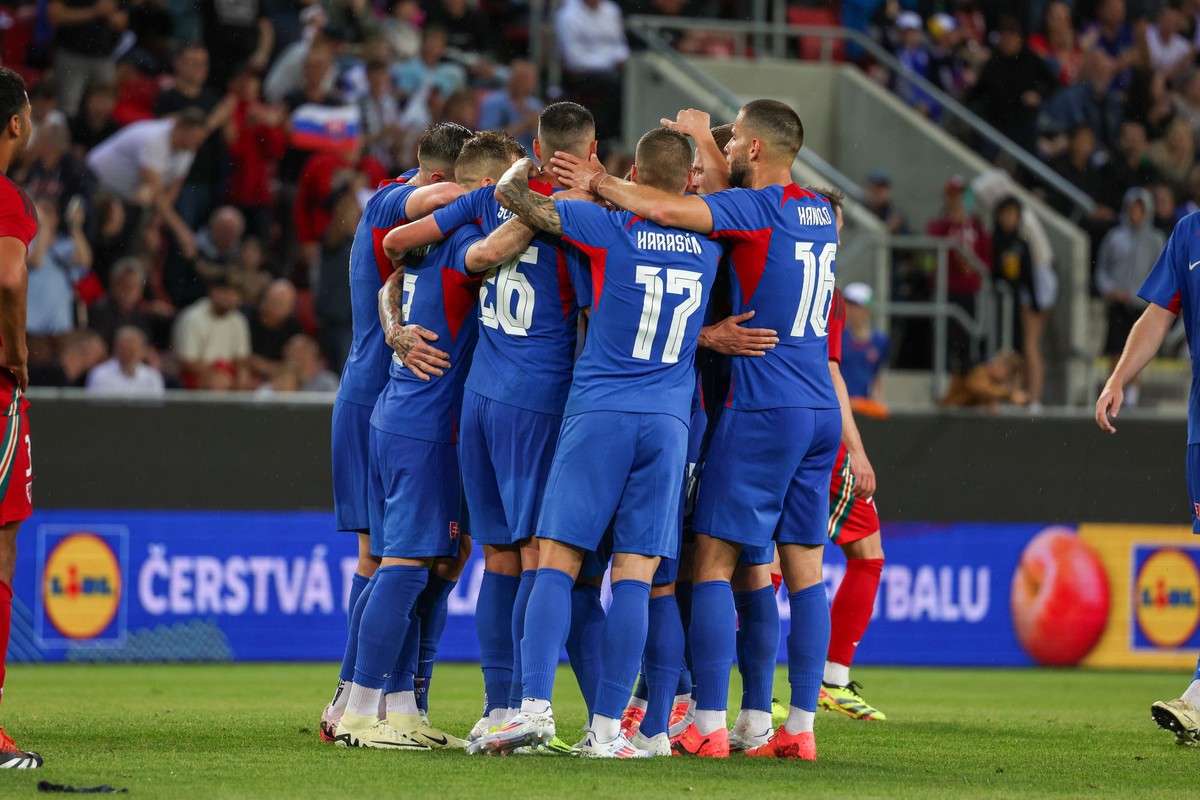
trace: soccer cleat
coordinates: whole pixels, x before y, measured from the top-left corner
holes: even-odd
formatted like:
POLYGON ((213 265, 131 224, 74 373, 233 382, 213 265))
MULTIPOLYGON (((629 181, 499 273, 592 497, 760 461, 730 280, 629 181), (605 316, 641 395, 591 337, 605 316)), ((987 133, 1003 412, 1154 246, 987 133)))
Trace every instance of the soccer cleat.
POLYGON ((493 726, 490 717, 485 715, 474 725, 468 735, 468 742, 472 742, 491 732, 498 729, 498 726, 493 726))
POLYGON ((772 698, 771 703, 771 709, 772 723, 777 727, 784 724, 789 714, 788 708, 781 703, 777 698, 772 698))
POLYGON ((321 741, 331 743, 335 741, 335 735, 337 727, 342 715, 333 713, 330 706, 326 706, 322 713, 319 728, 319 733, 321 741))
POLYGON ((33 769, 40 768, 43 764, 43 759, 39 753, 22 751, 16 745, 13 739, 0 726, 0 769, 33 769))
POLYGON ((640 731, 629 740, 631 745, 636 749, 648 751, 652 756, 670 756, 672 753, 670 740, 666 732, 661 732, 652 737, 647 737, 640 731))
POLYGON ((431 747, 408 733, 395 729, 385 721, 380 721, 376 715, 366 716, 355 714, 348 711, 343 716, 335 729, 334 742, 337 746, 416 751, 429 751, 431 747))
POLYGON ((550 713, 538 714, 521 711, 493 733, 489 733, 470 743, 467 748, 468 754, 505 755, 520 747, 530 747, 550 742, 557 736, 553 717, 550 713))
POLYGON ((691 723, 694 718, 694 703, 690 698, 687 700, 682 700, 676 703, 673 707, 669 721, 668 732, 669 737, 673 739, 680 735, 691 723))
POLYGON ((620 727, 622 733, 628 739, 632 739, 639 731, 646 712, 645 708, 643 708, 633 705, 629 705, 622 714, 620 727))
POLYGON ((817 754, 814 735, 811 731, 790 735, 784 726, 780 726, 765 744, 746 751, 746 755, 753 757, 768 757, 798 759, 813 761, 817 761, 817 754))
POLYGON ((462 750, 468 746, 467 741, 432 726, 427 717, 421 716, 419 725, 411 734, 418 740, 428 745, 431 749, 462 750))
POLYGON ((745 752, 767 743, 772 733, 770 727, 764 732, 756 734, 747 729, 736 726, 729 731, 729 748, 731 752, 745 752))
POLYGON ((1175 734, 1177 744, 1195 746, 1200 742, 1200 709, 1187 698, 1181 697, 1166 702, 1158 701, 1152 704, 1151 711, 1153 719, 1162 728, 1175 734))
POLYGON ((652 755, 649 751, 635 748, 623 734, 618 734, 613 740, 606 742, 598 742, 593 731, 589 730, 583 740, 578 747, 578 751, 581 756, 591 758, 637 758, 648 757, 652 755))
POLYGON ((829 711, 833 711, 854 719, 880 721, 885 721, 886 717, 883 713, 869 705, 858 693, 862 686, 855 681, 851 681, 847 686, 837 686, 823 682, 818 699, 818 707, 829 711))
POLYGON ((693 721, 679 736, 671 738, 672 752, 676 755, 689 755, 710 758, 728 758, 730 751, 729 731, 722 727, 708 734, 701 734, 693 721))

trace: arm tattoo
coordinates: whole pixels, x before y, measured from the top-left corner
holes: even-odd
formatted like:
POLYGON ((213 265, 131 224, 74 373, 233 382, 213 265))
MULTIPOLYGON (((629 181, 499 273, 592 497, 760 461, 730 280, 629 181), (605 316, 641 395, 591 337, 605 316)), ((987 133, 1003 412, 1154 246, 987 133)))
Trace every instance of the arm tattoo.
POLYGON ((497 193, 505 205, 531 227, 557 235, 562 233, 561 220, 553 199, 532 191, 529 187, 527 180, 520 178, 511 180, 507 174, 497 186, 497 193))
POLYGON ((403 312, 403 268, 398 268, 385 282, 380 292, 379 301, 379 313, 387 344, 395 352, 402 362, 406 360, 413 347, 418 343, 418 337, 406 328, 403 312))

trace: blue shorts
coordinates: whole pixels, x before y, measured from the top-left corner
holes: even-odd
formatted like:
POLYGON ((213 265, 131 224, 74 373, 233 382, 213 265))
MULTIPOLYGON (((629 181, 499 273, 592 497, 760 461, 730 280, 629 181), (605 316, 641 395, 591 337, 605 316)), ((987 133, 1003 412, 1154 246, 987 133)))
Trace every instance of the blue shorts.
POLYGON ((459 451, 463 485, 471 517, 473 538, 476 543, 495 546, 511 545, 533 536, 562 420, 560 416, 541 413, 498 402, 466 389, 464 396, 459 451))
POLYGON ((564 419, 547 486, 536 535, 590 551, 597 549, 611 521, 613 529, 613 552, 672 557, 677 555, 679 536, 679 506, 689 427, 682 421, 668 414, 595 411, 570 416, 564 419))
POLYGON ((761 411, 724 410, 707 453, 693 526, 696 532, 753 547, 764 547, 773 540, 781 544, 822 545, 828 540, 829 489, 831 475, 841 439, 841 418, 839 409, 780 408, 761 411))
POLYGON ((361 405, 338 398, 333 405, 331 436, 332 469, 336 528, 340 531, 367 532, 371 527, 368 500, 368 485, 370 418, 374 407, 361 405))
POLYGON ((371 507, 371 553, 381 557, 408 558, 451 557, 457 555, 460 536, 466 532, 457 454, 455 444, 431 442, 392 434, 371 427, 369 495, 371 507))
POLYGON ((1189 491, 1189 498, 1193 515, 1193 534, 1200 534, 1200 444, 1189 444, 1187 450, 1186 475, 1189 491))

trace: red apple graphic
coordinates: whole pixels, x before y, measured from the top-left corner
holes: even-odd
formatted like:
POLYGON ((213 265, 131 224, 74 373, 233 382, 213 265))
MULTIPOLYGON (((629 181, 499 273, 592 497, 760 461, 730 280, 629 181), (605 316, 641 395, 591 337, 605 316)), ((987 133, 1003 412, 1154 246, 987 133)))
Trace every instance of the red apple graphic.
POLYGON ((1105 628, 1110 608, 1110 589, 1107 576, 1098 557, 1088 544, 1066 528, 1048 528, 1033 538, 1024 549, 1014 576, 1011 595, 1011 608, 1015 630, 1022 647, 1039 665, 1068 666, 1076 664, 1092 650, 1105 628))

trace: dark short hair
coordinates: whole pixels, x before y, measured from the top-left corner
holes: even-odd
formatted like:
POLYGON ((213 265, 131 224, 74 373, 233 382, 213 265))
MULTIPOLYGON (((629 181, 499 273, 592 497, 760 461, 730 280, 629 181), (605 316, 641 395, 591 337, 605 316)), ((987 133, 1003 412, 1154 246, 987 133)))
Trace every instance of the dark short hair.
POLYGON ((586 108, 578 103, 563 101, 548 105, 539 115, 538 138, 546 152, 541 153, 546 160, 557 150, 568 151, 595 140, 595 122, 592 113, 586 108))
POLYGON ((723 151, 728 142, 732 137, 732 132, 733 126, 730 122, 725 124, 711 127, 711 133, 718 147, 723 151))
POLYGON ((806 186, 805 188, 826 198, 829 202, 832 211, 836 214, 843 211, 845 197, 844 193, 835 188, 829 187, 822 187, 806 186))
POLYGON ((180 128, 204 128, 207 123, 207 116, 203 110, 194 106, 189 106, 176 114, 176 126, 180 128))
POLYGON ((670 192, 682 191, 687 185, 692 161, 692 152, 688 138, 681 133, 665 128, 656 128, 643 135, 637 145, 635 159, 638 175, 638 182, 670 192))
POLYGON ((426 169, 436 168, 449 169, 453 167, 465 142, 473 136, 472 130, 455 123, 440 123, 426 129, 419 141, 417 151, 419 164, 426 169))
POLYGON ((744 125, 753 131, 759 139, 767 143, 781 156, 790 156, 789 160, 797 154, 803 145, 804 137, 803 125, 797 113, 788 105, 778 101, 766 99, 758 99, 745 104, 741 109, 744 125))
POLYGON ((20 114, 28 102, 25 83, 21 75, 8 67, 0 67, 0 124, 7 124, 12 117, 20 114))
POLYGON ((510 166, 513 162, 527 154, 525 147, 507 133, 492 131, 484 131, 476 134, 464 143, 455 164, 455 174, 457 179, 467 174, 473 178, 491 174, 498 169, 502 171, 510 166))

